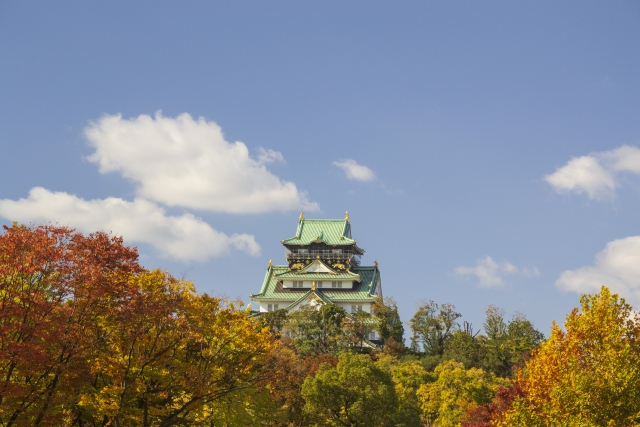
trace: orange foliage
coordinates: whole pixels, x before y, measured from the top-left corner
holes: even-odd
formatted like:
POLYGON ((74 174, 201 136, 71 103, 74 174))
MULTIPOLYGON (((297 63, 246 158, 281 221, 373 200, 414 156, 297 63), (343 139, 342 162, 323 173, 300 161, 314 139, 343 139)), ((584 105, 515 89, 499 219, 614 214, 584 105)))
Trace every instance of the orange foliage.
POLYGON ((69 418, 79 386, 89 375, 91 356, 106 338, 95 319, 108 315, 112 308, 130 297, 132 292, 128 280, 129 276, 139 271, 136 250, 123 245, 122 240, 100 232, 86 236, 64 227, 45 226, 32 228, 14 225, 6 228, 0 238, 0 422, 6 425, 59 425, 69 418))
POLYGON ((540 426, 555 425, 578 426, 596 425, 605 426, 637 426, 640 422, 640 329, 640 320, 625 301, 604 287, 599 294, 581 296, 582 313, 575 309, 567 317, 564 332, 557 324, 553 325, 551 337, 543 343, 526 365, 526 369, 519 372, 518 381, 524 392, 523 396, 514 400, 512 409, 506 413, 505 420, 499 425, 510 426, 540 426))
POLYGON ((146 271, 139 266, 135 249, 124 246, 121 239, 100 232, 86 236, 67 228, 50 226, 29 227, 14 225, 0 235, 0 426, 115 425, 167 426, 182 423, 205 423, 211 407, 217 400, 233 391, 250 387, 260 379, 261 368, 274 343, 274 335, 247 311, 219 299, 197 294, 191 283, 178 280, 161 271, 146 271))

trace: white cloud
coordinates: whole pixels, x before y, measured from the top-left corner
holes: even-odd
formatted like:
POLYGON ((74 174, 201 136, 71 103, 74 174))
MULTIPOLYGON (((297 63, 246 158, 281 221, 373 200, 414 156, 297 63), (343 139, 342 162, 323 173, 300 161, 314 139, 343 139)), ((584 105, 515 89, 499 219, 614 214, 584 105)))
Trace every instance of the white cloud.
POLYGON ((594 265, 572 270, 564 271, 556 282, 556 286, 564 290, 582 293, 597 293, 602 286, 608 286, 613 292, 618 293, 637 309, 640 308, 640 236, 633 236, 612 241, 607 244, 604 249, 596 255, 594 265))
POLYGON ((250 157, 247 146, 241 142, 230 143, 226 141, 219 125, 201 118, 194 120, 187 112, 175 118, 165 117, 158 112, 154 117, 143 115, 127 120, 118 115, 107 115, 85 128, 85 136, 96 152, 87 158, 98 165, 101 173, 117 172, 136 183, 138 196, 170 206, 180 206, 210 211, 234 213, 255 213, 296 209, 318 210, 317 204, 308 200, 306 193, 298 190, 294 183, 280 179, 265 167, 266 163, 284 160, 280 152, 261 149, 257 161, 250 157))
POLYGON ((127 242, 145 243, 151 245, 162 255, 185 261, 203 261, 235 249, 254 255, 260 255, 260 248, 252 235, 244 234, 236 234, 229 236, 215 230, 200 219, 188 213, 178 216, 168 216, 162 208, 151 202, 138 198, 131 202, 118 198, 110 198, 94 200, 85 200, 63 192, 52 192, 40 187, 34 187, 30 192, 28 198, 15 201, 6 199, 0 200, 0 216, 12 221, 27 223, 55 222, 75 228, 85 232, 100 230, 122 235, 127 242))
POLYGON ((455 269, 455 274, 464 277, 475 276, 479 281, 479 286, 485 288, 495 288, 502 287, 506 284, 505 280, 505 276, 520 273, 523 277, 527 278, 540 275, 539 271, 536 267, 532 268, 519 268, 506 261, 499 263, 488 256, 484 259, 479 259, 474 267, 470 267, 460 266, 455 269))
POLYGON ((601 153, 600 157, 607 166, 615 171, 625 171, 640 174, 640 148, 629 146, 622 146, 617 149, 601 153))
POLYGON ((351 159, 347 159, 340 161, 334 161, 332 164, 342 169, 345 173, 348 179, 360 181, 371 181, 375 179, 375 175, 373 171, 367 167, 363 165, 358 164, 355 160, 351 159))
POLYGON ((629 146, 622 146, 614 150, 596 153, 572 159, 564 166, 559 168, 552 174, 547 175, 543 178, 559 193, 574 191, 578 193, 585 193, 591 200, 601 200, 613 197, 615 193, 615 189, 619 184, 616 176, 621 172, 628 172, 640 174, 640 148, 629 146))
POLYGON ((258 164, 265 164, 269 163, 278 162, 285 163, 285 159, 281 153, 270 149, 265 150, 264 148, 260 147, 258 149, 259 156, 258 157, 258 164))
POLYGON ((565 166, 558 169, 555 173, 545 176, 545 180, 559 193, 574 191, 581 193, 586 193, 590 199, 602 199, 614 194, 616 183, 612 174, 604 169, 596 158, 591 156, 584 156, 570 160, 565 166))

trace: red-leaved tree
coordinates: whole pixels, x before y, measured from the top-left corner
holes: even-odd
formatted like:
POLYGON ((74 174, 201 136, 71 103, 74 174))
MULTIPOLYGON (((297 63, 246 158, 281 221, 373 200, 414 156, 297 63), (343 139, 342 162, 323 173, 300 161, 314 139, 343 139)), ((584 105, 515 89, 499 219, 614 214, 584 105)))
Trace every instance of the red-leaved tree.
POLYGON ((0 424, 4 426, 63 425, 70 419, 75 399, 80 388, 90 374, 90 364, 96 350, 100 348, 107 332, 101 326, 101 321, 109 315, 113 306, 122 304, 136 291, 130 287, 129 277, 140 270, 137 251, 124 245, 122 239, 103 233, 96 233, 85 236, 66 227, 46 226, 29 227, 15 224, 11 227, 4 227, 4 233, 0 235, 0 424))

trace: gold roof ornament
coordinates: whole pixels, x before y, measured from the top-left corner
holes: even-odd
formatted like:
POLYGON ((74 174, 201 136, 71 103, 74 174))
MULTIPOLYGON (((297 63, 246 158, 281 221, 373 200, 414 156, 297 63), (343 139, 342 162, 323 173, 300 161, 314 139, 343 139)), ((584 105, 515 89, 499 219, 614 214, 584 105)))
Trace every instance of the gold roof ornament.
POLYGON ((345 213, 345 219, 343 220, 349 221, 349 214, 347 210, 345 213))
POLYGON ((316 281, 312 281, 312 285, 311 290, 314 291, 316 290, 316 281))
POLYGON ((272 267, 273 263, 272 264, 272 259, 270 259, 268 263, 268 268, 272 267))
POLYGON ((379 266, 377 260, 374 260, 374 265, 377 269, 379 266))
POLYGON ((299 218, 299 222, 303 221, 304 220, 304 216, 305 212, 303 210, 300 214, 299 218))

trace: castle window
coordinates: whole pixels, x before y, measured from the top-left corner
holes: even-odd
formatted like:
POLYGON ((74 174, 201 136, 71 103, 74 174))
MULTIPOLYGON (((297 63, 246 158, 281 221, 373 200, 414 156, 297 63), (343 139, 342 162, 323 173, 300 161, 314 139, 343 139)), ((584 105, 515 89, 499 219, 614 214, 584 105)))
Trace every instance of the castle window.
POLYGON ((342 281, 332 281, 332 288, 342 288, 342 281))
POLYGON ((376 335, 375 332, 370 332, 369 335, 369 340, 374 340, 376 339, 376 335))
POLYGON ((323 282, 322 281, 318 281, 317 283, 317 287, 320 288, 324 287, 323 286, 323 282))
POLYGON ((305 282, 301 281, 293 281, 293 287, 296 288, 301 288, 303 287, 303 283, 305 282))
POLYGON ((351 312, 352 314, 356 314, 357 312, 362 310, 362 305, 351 305, 351 312))

